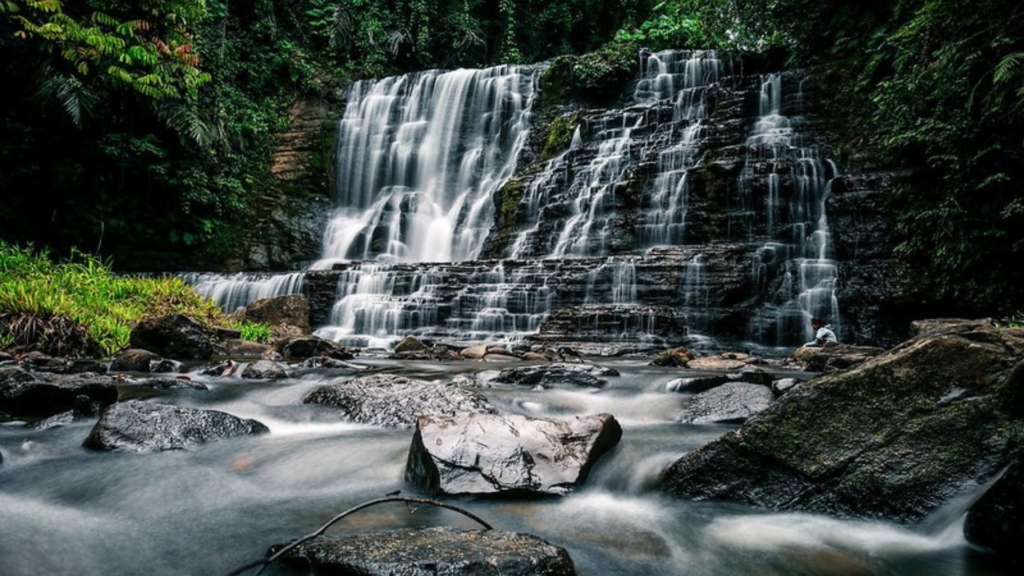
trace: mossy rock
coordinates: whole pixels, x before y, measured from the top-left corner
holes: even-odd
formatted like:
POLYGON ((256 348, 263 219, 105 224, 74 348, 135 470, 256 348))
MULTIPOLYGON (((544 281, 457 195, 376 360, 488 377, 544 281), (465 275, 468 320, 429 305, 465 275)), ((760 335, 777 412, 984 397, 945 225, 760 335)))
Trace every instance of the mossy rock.
POLYGON ((953 498, 989 480, 1007 464, 1012 448, 1020 443, 1024 418, 1019 400, 1024 384, 1024 331, 986 328, 966 333, 933 333, 915 338, 846 372, 819 377, 789 392, 770 409, 745 426, 684 456, 664 472, 659 483, 666 492, 689 499, 736 501, 771 509, 812 511, 849 517, 883 518, 903 523, 915 523, 953 498))

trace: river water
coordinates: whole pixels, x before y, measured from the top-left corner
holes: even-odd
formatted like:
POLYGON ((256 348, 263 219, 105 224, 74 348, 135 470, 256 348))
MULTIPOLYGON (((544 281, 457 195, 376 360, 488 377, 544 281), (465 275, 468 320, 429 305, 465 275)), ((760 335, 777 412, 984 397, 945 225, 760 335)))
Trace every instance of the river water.
MULTIPOLYGON (((13 421, 0 426, 0 573, 4 576, 119 575, 219 575, 261 557, 269 546, 310 533, 334 515, 357 504, 404 488, 402 478, 412 431, 382 429, 342 422, 329 408, 300 405, 301 398, 315 388, 352 375, 335 370, 309 370, 277 383, 193 376, 209 385, 211 390, 151 391, 125 385, 121 396, 223 411, 264 422, 271 434, 208 444, 194 451, 144 454, 92 452, 81 447, 93 420, 37 432, 13 421)), ((989 556, 966 545, 962 535, 963 502, 953 502, 919 527, 909 529, 881 522, 851 521, 810 514, 772 513, 735 505, 681 501, 660 495, 652 488, 659 472, 674 459, 733 428, 672 423, 690 396, 665 391, 665 383, 686 371, 649 367, 642 360, 599 360, 623 373, 603 389, 533 389, 499 385, 482 391, 499 409, 538 417, 611 412, 625 429, 621 444, 598 463, 585 486, 565 498, 534 501, 452 499, 501 530, 530 532, 568 549, 580 575, 868 575, 1002 575, 989 556)), ((377 529, 434 525, 477 526, 454 512, 391 503, 370 508, 343 520, 328 531, 330 537, 377 529)), ((354 361, 370 370, 385 370, 443 384, 457 374, 499 369, 497 364, 411 362, 367 359, 354 361)), ((276 566, 264 573, 293 574, 276 566)))

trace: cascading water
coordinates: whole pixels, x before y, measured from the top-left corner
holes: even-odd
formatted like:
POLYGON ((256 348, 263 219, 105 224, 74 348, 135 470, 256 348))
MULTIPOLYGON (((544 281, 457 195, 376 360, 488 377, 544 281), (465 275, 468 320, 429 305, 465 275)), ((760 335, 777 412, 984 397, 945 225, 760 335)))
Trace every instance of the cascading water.
POLYGON ((358 82, 350 89, 349 102, 338 129, 338 208, 325 236, 322 266, 331 261, 382 259, 393 261, 438 262, 469 260, 477 257, 492 222, 492 194, 512 175, 530 124, 530 112, 538 67, 500 66, 483 70, 429 71, 379 80, 358 82))
MULTIPOLYGON (((763 183, 766 239, 754 258, 754 276, 759 283, 766 270, 766 261, 781 268, 781 284, 767 302, 767 315, 774 326, 753 335, 757 341, 795 345, 814 338, 808 321, 813 317, 827 318, 838 329, 839 309, 835 291, 839 265, 832 257, 832 244, 825 207, 832 180, 839 175, 835 163, 823 158, 818 147, 807 144, 793 126, 803 120, 783 115, 783 78, 780 73, 763 77, 759 98, 759 117, 747 142, 748 155, 740 179, 740 189, 745 201, 751 201, 756 183, 763 183), (788 198, 783 198, 783 171, 789 179, 788 198)), ((795 109, 800 113, 804 106, 802 80, 795 96, 795 109)))
POLYGON ((710 51, 681 52, 669 51, 651 55, 646 61, 646 74, 638 84, 634 98, 640 102, 653 102, 668 98, 674 99, 672 123, 681 127, 678 142, 659 152, 657 176, 654 182, 650 205, 638 230, 639 243, 643 246, 674 245, 684 243, 687 199, 687 174, 696 162, 701 143, 706 138, 702 121, 708 117, 707 88, 719 81, 721 66, 716 52, 710 51))
MULTIPOLYGON (((313 300, 336 304, 317 319, 320 335, 355 345, 386 345, 404 335, 466 340, 514 340, 543 331, 541 326, 571 309, 582 315, 575 324, 595 326, 580 337, 588 340, 602 327, 636 338, 635 326, 660 326, 661 341, 678 341, 681 321, 689 344, 744 338, 744 327, 735 325, 736 306, 748 306, 751 319, 745 335, 759 344, 794 346, 809 339, 809 316, 826 316, 838 329, 839 309, 835 294, 838 269, 824 204, 838 171, 816 146, 807 143, 802 83, 798 74, 771 74, 758 80, 734 75, 732 66, 712 51, 667 51, 643 56, 641 72, 625 110, 575 110, 568 147, 542 165, 531 169, 516 165, 527 143, 541 67, 501 66, 484 70, 432 71, 354 84, 338 132, 338 208, 324 238, 323 256, 311 274, 331 273, 329 292, 321 289, 313 300), (486 246, 487 253, 511 259, 475 262, 486 246), (756 94, 756 117, 748 104, 756 94), (496 204, 504 221, 494 222, 496 204), (732 260, 743 250, 742 266, 732 260)), ((236 294, 217 301, 231 309, 254 298, 308 289, 287 277, 278 279, 207 278, 203 290, 236 294)))
POLYGON ((225 275, 204 273, 200 274, 192 273, 182 275, 182 279, 193 286, 203 296, 211 299, 224 310, 230 312, 242 307, 257 299, 302 293, 305 281, 305 272, 274 275, 260 275, 241 273, 233 275, 225 275))

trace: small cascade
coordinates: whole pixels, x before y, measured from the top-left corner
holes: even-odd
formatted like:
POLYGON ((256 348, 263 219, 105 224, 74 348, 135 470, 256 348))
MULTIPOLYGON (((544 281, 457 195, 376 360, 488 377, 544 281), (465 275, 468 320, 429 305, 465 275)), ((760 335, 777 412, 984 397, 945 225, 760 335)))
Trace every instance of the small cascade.
POLYGON ((551 273, 535 265, 523 265, 506 272, 504 262, 493 265, 409 265, 374 263, 358 263, 338 273, 336 300, 328 325, 318 330, 317 335, 353 346, 386 346, 396 338, 404 335, 462 341, 491 340, 515 341, 538 330, 551 311, 553 292, 545 285, 551 273))
MULTIPOLYGON (((827 318, 838 331, 839 307, 835 293, 838 267, 833 251, 825 204, 838 170, 833 162, 823 157, 819 148, 808 143, 796 128, 804 119, 799 115, 792 118, 781 113, 784 106, 783 75, 771 74, 762 79, 759 101, 759 117, 746 143, 748 154, 739 182, 742 202, 751 205, 751 213, 764 212, 762 246, 753 257, 753 273, 755 284, 769 293, 766 305, 754 320, 753 339, 778 345, 798 345, 814 338, 808 321, 813 317, 827 318), (769 276, 776 279, 776 286, 765 286, 769 276), (755 196, 763 194, 763 204, 755 205, 755 196)), ((804 103, 802 80, 793 98, 793 106, 801 114, 804 103)), ((757 241, 759 234, 755 225, 745 227, 750 240, 757 241)))
POLYGON ((645 118, 641 115, 623 114, 620 121, 602 121, 599 125, 592 127, 595 133, 594 139, 600 142, 596 155, 590 163, 576 174, 570 194, 574 197, 571 207, 571 214, 567 217, 548 257, 558 258, 573 256, 601 255, 605 253, 606 222, 608 217, 615 185, 623 180, 623 174, 633 160, 630 149, 631 133, 645 118))
POLYGON ((634 101, 638 103, 648 103, 669 98, 676 98, 678 102, 683 99, 683 92, 698 86, 705 86, 718 82, 723 67, 716 51, 699 50, 695 51, 668 50, 641 56, 641 77, 634 91, 634 101))
POLYGON ((604 304, 611 304, 615 306, 625 306, 637 304, 637 275, 635 261, 631 258, 622 259, 612 258, 607 258, 604 263, 589 272, 587 278, 586 296, 583 305, 604 304), (611 289, 603 290, 598 290, 599 285, 611 289))
POLYGON ((227 275, 208 273, 188 273, 181 276, 184 281, 192 286, 203 296, 211 299, 226 312, 232 312, 247 305, 255 300, 304 292, 306 274, 302 272, 273 275, 261 275, 242 273, 227 275))
POLYGON ((349 93, 349 103, 338 127, 338 208, 325 236, 322 267, 338 261, 381 259, 412 262, 442 262, 475 259, 492 224, 494 192, 511 177, 528 132, 536 77, 540 67, 500 66, 481 70, 429 71, 372 81, 355 82, 349 93))
POLYGON ((709 301, 708 266, 704 255, 700 254, 695 256, 684 265, 682 290, 684 310, 687 326, 693 333, 706 335, 709 327, 709 301))

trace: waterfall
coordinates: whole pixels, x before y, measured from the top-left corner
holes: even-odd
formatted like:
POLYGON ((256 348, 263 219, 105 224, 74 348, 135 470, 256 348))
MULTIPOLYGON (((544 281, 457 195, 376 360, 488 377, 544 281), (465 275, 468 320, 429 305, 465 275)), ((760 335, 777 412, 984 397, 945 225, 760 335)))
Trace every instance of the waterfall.
MULTIPOLYGON (((782 113, 784 103, 783 78, 782 74, 771 74, 762 78, 759 100, 759 116, 746 143, 748 153, 739 184, 744 201, 752 204, 755 188, 763 187, 765 220, 763 244, 754 257, 753 274, 758 285, 763 285, 765 273, 774 267, 782 277, 780 289, 768 297, 766 314, 774 327, 753 335, 756 340, 795 345, 814 338, 808 321, 813 317, 827 318, 838 332, 839 306, 835 291, 839 265, 835 261, 825 205, 838 170, 834 162, 823 157, 818 147, 807 143, 794 126, 804 120, 799 117, 792 118, 782 113), (785 177, 789 188, 782 186, 785 177)), ((794 98, 797 112, 804 106, 803 84, 801 80, 794 98)))
POLYGON ((359 81, 351 88, 345 113, 338 126, 337 175, 338 208, 325 236, 321 268, 338 261, 379 259, 413 262, 443 262, 475 259, 493 222, 493 193, 511 177, 528 132, 536 78, 540 67, 499 66, 482 70, 430 71, 372 81, 359 81))
POLYGON ((838 271, 826 204, 839 169, 808 135, 803 76, 792 72, 755 78, 733 75, 732 65, 713 51, 666 51, 642 55, 640 72, 622 110, 557 110, 573 123, 567 147, 541 164, 526 166, 519 158, 535 158, 541 138, 529 139, 542 66, 499 66, 481 70, 429 71, 353 84, 337 132, 337 205, 324 236, 322 258, 307 277, 196 276, 189 280, 229 310, 260 297, 308 290, 317 306, 318 335, 355 346, 388 346, 401 336, 467 341, 564 340, 654 342, 712 346, 711 337, 749 339, 760 344, 794 346, 810 339, 809 317, 827 317, 839 330, 838 271), (736 327, 737 307, 749 312, 749 325, 736 327), (484 248, 506 260, 479 261, 484 248), (495 202, 502 205, 501 227, 495 225, 495 202))
POLYGON ((306 274, 302 272, 274 275, 261 275, 242 273, 231 275, 226 275, 207 273, 190 273, 182 275, 182 279, 194 287, 203 296, 211 299, 226 312, 232 312, 256 300, 271 297, 302 293, 304 288, 306 274))

